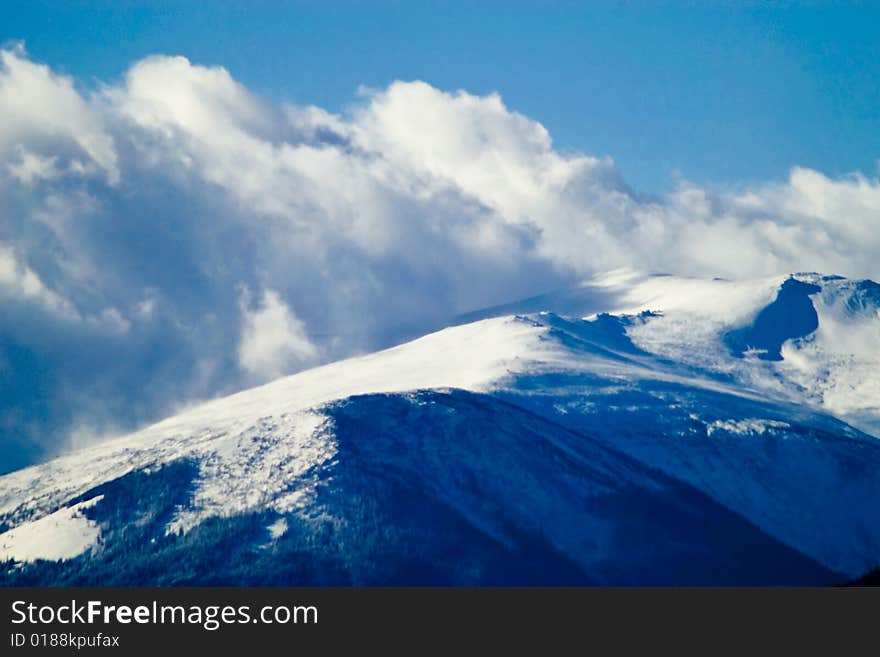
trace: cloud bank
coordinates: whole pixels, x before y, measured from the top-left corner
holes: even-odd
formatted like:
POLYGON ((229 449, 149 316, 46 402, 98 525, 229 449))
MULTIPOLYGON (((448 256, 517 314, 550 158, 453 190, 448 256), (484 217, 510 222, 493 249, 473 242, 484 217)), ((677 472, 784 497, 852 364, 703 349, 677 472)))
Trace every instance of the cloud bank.
POLYGON ((542 124, 507 108, 500 97, 441 91, 423 82, 395 82, 385 89, 363 90, 341 115, 316 107, 269 103, 251 93, 222 68, 197 66, 182 57, 152 56, 134 64, 121 81, 87 89, 13 48, 0 54, 0 472, 13 469, 72 444, 155 420, 194 400, 216 396, 315 364, 377 347, 443 324, 456 314, 536 293, 615 267, 734 278, 806 270, 880 279, 880 180, 858 173, 839 179, 796 167, 786 180, 715 190, 683 181, 665 197, 647 197, 630 190, 611 159, 558 151, 542 124))

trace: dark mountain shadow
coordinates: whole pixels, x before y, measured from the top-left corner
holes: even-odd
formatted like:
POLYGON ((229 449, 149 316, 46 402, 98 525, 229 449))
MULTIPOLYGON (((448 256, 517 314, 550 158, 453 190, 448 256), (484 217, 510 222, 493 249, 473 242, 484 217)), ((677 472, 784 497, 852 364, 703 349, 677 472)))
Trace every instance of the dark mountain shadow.
POLYGON ((756 350, 758 358, 763 360, 778 361, 782 360, 781 347, 788 340, 803 338, 814 332, 819 327, 818 316, 809 295, 821 292, 820 286, 790 278, 783 283, 776 298, 772 303, 761 310, 751 325, 728 332, 724 337, 724 341, 734 355, 741 358, 750 350, 756 350))

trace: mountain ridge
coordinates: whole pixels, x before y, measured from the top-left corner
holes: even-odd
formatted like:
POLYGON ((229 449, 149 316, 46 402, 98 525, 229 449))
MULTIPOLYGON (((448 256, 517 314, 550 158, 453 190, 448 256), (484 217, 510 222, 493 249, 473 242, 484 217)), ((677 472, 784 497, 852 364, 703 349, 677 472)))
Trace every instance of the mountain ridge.
MULTIPOLYGON (((336 500, 326 513, 355 528, 349 542, 379 518, 411 535, 421 573, 438 527, 412 525, 413 507, 388 516, 359 516, 360 510, 345 505, 339 477, 369 445, 370 475, 352 473, 370 506, 393 507, 390 466, 420 433, 438 449, 461 442, 451 425, 472 441, 431 474, 409 461, 400 483, 476 468, 478 442, 494 440, 496 461, 517 444, 542 445, 534 433, 569 450, 532 459, 524 449, 506 470, 522 472, 522 486, 540 467, 545 487, 561 485, 542 457, 558 464, 589 444, 674 482, 658 503, 642 484, 656 475, 631 473, 635 503, 588 502, 585 517, 575 504, 552 516, 538 486, 519 502, 496 489, 475 498, 497 510, 498 519, 514 512, 517 527, 532 525, 513 511, 519 505, 553 521, 528 531, 501 560, 519 573, 533 547, 548 578, 558 565, 572 578, 597 583, 747 583, 776 582, 762 564, 780 549, 795 551, 803 568, 784 583, 827 583, 857 576, 875 566, 880 552, 880 531, 871 520, 880 500, 880 441, 845 420, 869 430, 878 425, 875 392, 880 382, 869 375, 880 339, 880 297, 873 283, 807 273, 745 282, 643 276, 632 272, 614 272, 567 290, 507 305, 478 317, 383 351, 322 366, 194 408, 128 436, 0 478, 0 559, 8 557, 7 578, 49 572, 33 539, 22 540, 40 520, 57 513, 80 534, 98 537, 67 559, 96 567, 122 529, 100 521, 108 496, 86 508, 69 511, 92 491, 184 461, 195 464, 185 503, 178 504, 151 538, 185 536, 202 528, 264 513, 297 528, 318 512, 326 495, 336 500), (559 525, 595 526, 616 537, 639 506, 672 512, 666 523, 651 525, 658 540, 655 550, 628 561, 626 544, 610 541, 604 552, 584 537, 569 543, 559 525), (675 487, 683 485, 710 520, 729 516, 747 524, 722 539, 694 533, 699 522, 680 508, 675 487), (375 447, 396 431, 381 418, 431 399, 421 423, 384 450, 375 447), (676 565, 675 551, 698 535, 708 558, 690 573, 676 565), (796 303, 808 320, 812 307, 817 323, 797 322, 781 331, 773 313, 784 315, 796 303), (755 556, 731 551, 745 535, 753 536, 755 556), (713 565, 738 576, 712 579, 713 565), (526 432, 530 417, 540 418, 541 431, 526 432), (806 380, 821 368, 826 371, 818 385, 806 380), (463 413, 480 434, 454 419, 463 413), (494 439, 503 426, 508 443, 494 439), (846 336, 852 353, 838 343, 846 336)), ((333 581, 382 582, 382 577, 359 579, 355 572, 386 573, 388 581, 406 582, 401 554, 410 549, 396 542, 398 552, 333 554, 351 567, 333 581)), ((502 576, 483 557, 473 582, 526 582, 502 576)), ((575 459, 574 475, 586 491, 598 483, 589 461, 575 459)), ((466 552, 490 539, 491 534, 469 532, 456 523, 466 552)), ((421 494, 427 507, 440 502, 446 493, 440 487, 421 494)), ((430 581, 469 582, 449 567, 430 581)))

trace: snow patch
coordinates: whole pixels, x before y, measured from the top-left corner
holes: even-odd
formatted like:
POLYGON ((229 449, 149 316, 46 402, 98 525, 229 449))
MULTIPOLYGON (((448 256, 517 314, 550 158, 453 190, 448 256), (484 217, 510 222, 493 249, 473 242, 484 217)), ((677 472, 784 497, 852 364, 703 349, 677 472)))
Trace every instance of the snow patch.
POLYGON ((238 434, 215 438, 200 459, 200 472, 194 497, 190 505, 180 510, 167 528, 167 532, 187 531, 208 517, 240 513, 254 508, 269 508, 281 513, 288 513, 305 504, 314 492, 318 480, 314 468, 330 460, 337 451, 328 419, 318 413, 302 412, 261 419, 252 427, 238 434))
POLYGON ((706 425, 707 435, 710 437, 715 433, 720 431, 728 434, 744 436, 749 435, 763 435, 764 433, 774 429, 789 429, 791 425, 783 421, 769 420, 758 418, 748 418, 739 420, 718 420, 706 425))
POLYGON ((286 519, 282 517, 277 520, 266 528, 269 532, 272 539, 276 540, 284 535, 288 529, 288 523, 286 519))
POLYGON ((91 499, 59 510, 40 519, 22 524, 0 535, 0 561, 12 559, 23 562, 41 559, 50 560, 70 559, 81 554, 96 543, 101 532, 96 524, 80 512, 100 502, 103 498, 102 494, 91 499))

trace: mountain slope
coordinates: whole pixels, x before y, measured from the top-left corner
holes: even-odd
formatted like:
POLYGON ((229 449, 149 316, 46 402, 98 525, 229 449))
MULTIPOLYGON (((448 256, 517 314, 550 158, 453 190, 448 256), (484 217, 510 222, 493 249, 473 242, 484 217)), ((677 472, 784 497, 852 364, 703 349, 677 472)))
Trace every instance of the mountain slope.
MULTIPOLYGON (((181 535, 158 536, 164 549, 158 555, 152 552, 154 536, 146 532, 134 545, 125 534, 155 515, 155 505, 133 511, 119 507, 125 487, 119 479, 80 497, 102 496, 109 502, 94 504, 93 520, 104 527, 104 541, 82 563, 51 570, 49 582, 71 584, 187 584, 207 580, 211 583, 432 584, 753 584, 834 583, 842 577, 786 546, 697 491, 608 449, 589 437, 562 428, 495 397, 459 391, 357 396, 325 408, 337 448, 333 459, 314 468, 315 495, 295 513, 242 514, 232 519, 214 518, 181 535), (179 566, 188 560, 206 560, 193 570, 179 566)), ((180 473, 164 473, 162 484, 151 484, 165 500, 181 499, 190 483, 184 467, 180 473)), ((44 571, 32 568, 12 573, 7 580, 17 584, 44 584, 44 571)))
POLYGON ((879 555, 880 441, 843 420, 868 430, 877 425, 880 298, 873 284, 811 274, 740 283, 655 277, 619 272, 574 288, 463 318, 472 320, 389 350, 317 368, 195 408, 139 432, 0 478, 0 557, 11 558, 4 575, 6 583, 466 583, 826 583, 856 576, 876 564, 879 555), (83 538, 65 562, 52 562, 52 532, 40 533, 53 523, 66 534, 83 538), (192 568, 176 575, 159 563, 172 555, 192 568), (130 490, 152 490, 145 506, 130 490), (210 557, 222 549, 224 565, 210 557))

